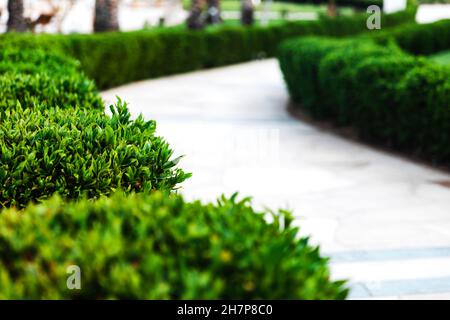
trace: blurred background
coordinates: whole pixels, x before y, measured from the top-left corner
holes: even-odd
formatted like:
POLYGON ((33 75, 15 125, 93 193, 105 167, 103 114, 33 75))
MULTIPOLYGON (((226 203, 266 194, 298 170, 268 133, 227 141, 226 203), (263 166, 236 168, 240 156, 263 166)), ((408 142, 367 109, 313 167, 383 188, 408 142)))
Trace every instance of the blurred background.
MULTIPOLYGON (((93 33, 93 27, 95 0, 23 0, 24 16, 32 26, 35 33, 93 33)), ((157 27, 182 25, 189 16, 192 9, 199 0, 116 0, 118 8, 118 21, 120 30, 126 31, 157 27)), ((287 1, 259 0, 251 0, 255 23, 267 24, 287 20, 316 20, 322 15, 329 14, 330 7, 335 1, 321 0, 291 0, 287 1)), ((351 15, 357 12, 365 11, 369 4, 375 4, 383 6, 383 12, 390 13, 405 9, 406 0, 377 0, 373 1, 359 0, 337 0, 336 15, 351 15)), ((417 15, 417 21, 422 24, 450 17, 450 7, 449 0, 420 0, 420 5, 417 15)), ((243 5, 240 0, 223 0, 220 2, 221 18, 228 24, 235 24, 239 22, 243 5)), ((0 0, 0 32, 6 32, 9 13, 7 7, 8 0, 0 0)))

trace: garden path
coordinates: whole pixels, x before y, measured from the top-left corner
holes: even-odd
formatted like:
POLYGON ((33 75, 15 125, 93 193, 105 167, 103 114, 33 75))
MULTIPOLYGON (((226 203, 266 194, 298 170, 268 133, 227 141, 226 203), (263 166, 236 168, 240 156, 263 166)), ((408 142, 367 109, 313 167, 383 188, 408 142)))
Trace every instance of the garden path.
POLYGON ((145 118, 158 120, 158 134, 165 137, 178 155, 186 155, 179 165, 194 175, 183 184, 182 193, 189 199, 213 200, 222 193, 229 195, 238 190, 242 196, 252 195, 256 207, 285 208, 292 209, 303 234, 311 235, 312 242, 321 245, 322 251, 332 257, 333 278, 350 278, 353 286, 352 298, 390 297, 395 298, 450 298, 450 175, 379 150, 342 138, 308 123, 293 118, 287 111, 289 99, 276 60, 266 60, 227 67, 135 83, 103 92, 104 101, 113 102, 116 95, 128 102, 133 115, 143 114, 145 118))

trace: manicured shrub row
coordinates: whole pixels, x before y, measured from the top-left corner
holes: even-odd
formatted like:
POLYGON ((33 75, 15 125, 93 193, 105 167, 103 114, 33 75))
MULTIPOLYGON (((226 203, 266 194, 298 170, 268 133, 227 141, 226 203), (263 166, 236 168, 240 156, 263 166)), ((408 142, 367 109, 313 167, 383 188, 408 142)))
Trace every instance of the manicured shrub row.
POLYGON ((24 107, 32 108, 39 107, 47 108, 58 106, 62 108, 73 107, 87 107, 91 109, 103 110, 103 104, 93 81, 89 79, 80 72, 78 63, 74 59, 61 56, 61 55, 34 49, 27 49, 23 50, 9 48, 0 52, 0 86, 1 90, 0 103, 0 109, 14 108, 18 102, 24 107))
POLYGON ((16 206, 22 208, 31 201, 36 202, 47 198, 56 193, 70 199, 75 199, 83 195, 93 198, 108 194, 120 188, 126 191, 147 192, 154 190, 163 190, 170 191, 189 176, 180 169, 175 169, 178 160, 171 160, 172 151, 162 139, 154 135, 156 124, 152 121, 144 121, 142 117, 132 120, 126 106, 120 102, 115 108, 111 107, 112 117, 86 109, 76 109, 66 112, 60 108, 40 109, 32 111, 17 104, 15 108, 0 111, 0 184, 2 188, 0 195, 0 202, 3 207, 16 206))
POLYGON ((79 71, 79 62, 73 59, 54 52, 46 51, 34 48, 18 49, 20 48, 7 48, 0 51, 0 74, 3 74, 7 72, 31 74, 37 73, 54 74, 62 75, 68 73, 74 73, 79 71))
POLYGON ((135 195, 126 196, 119 194, 93 202, 89 201, 66 203, 56 197, 41 205, 28 207, 23 213, 13 209, 2 212, 0 225, 0 299, 55 299, 60 298, 109 299, 113 298, 128 299, 344 299, 347 293, 343 283, 330 281, 327 260, 320 256, 318 248, 310 246, 306 238, 298 239, 298 230, 290 225, 292 220, 289 212, 272 213, 272 222, 268 224, 263 213, 254 212, 247 200, 237 201, 235 195, 230 199, 221 198, 216 205, 184 202, 180 196, 165 196, 161 193, 135 195), (66 283, 68 278, 67 267, 77 265, 81 271, 81 290, 68 290, 66 283))
POLYGON ((6 74, 0 77, 0 86, 2 89, 2 94, 0 98, 0 109, 15 107, 19 102, 23 107, 34 108, 45 108, 61 106, 61 108, 76 107, 103 110, 103 104, 95 86, 93 81, 89 80, 83 76, 78 74, 56 77, 43 74, 6 74))
MULTIPOLYGON (((255 26, 248 28, 238 26, 221 27, 195 32, 179 28, 121 33, 109 33, 90 35, 43 35, 39 36, 27 35, 5 35, 0 37, 0 48, 11 46, 18 48, 39 48, 50 51, 60 51, 79 60, 84 71, 90 78, 95 79, 97 86, 101 88, 111 87, 137 80, 236 63, 275 55, 278 46, 282 40, 295 36, 312 35, 342 36, 359 33, 366 30, 366 14, 336 19, 322 19, 318 21, 288 22, 267 27, 255 26)), ((383 16, 383 28, 389 27, 414 21, 415 9, 383 16)))
POLYGON ((39 202, 57 193, 70 199, 75 199, 83 195, 93 199, 119 189, 138 192, 149 192, 153 190, 172 190, 189 176, 181 170, 175 168, 177 160, 171 161, 172 152, 166 143, 155 135, 155 123, 151 121, 147 122, 140 118, 132 121, 125 105, 120 102, 113 110, 113 117, 105 116, 103 102, 93 81, 88 79, 79 69, 80 64, 72 58, 37 48, 7 48, 0 53, 0 85, 2 93, 0 97, 0 182, 2 188, 0 194, 0 208, 14 206, 23 208, 30 202, 39 202))
POLYGON ((448 50, 450 49, 450 20, 443 20, 434 23, 422 25, 417 24, 403 25, 374 35, 374 39, 381 44, 385 44, 392 40, 393 40, 404 50, 416 55, 420 54, 423 55, 427 55, 441 51, 448 50))
POLYGON ((321 103, 321 90, 319 82, 318 67, 321 60, 324 57, 333 49, 339 46, 343 46, 349 42, 347 40, 329 39, 325 41, 321 38, 306 37, 302 41, 294 40, 283 43, 279 51, 278 57, 280 62, 280 66, 284 75, 291 97, 297 102, 302 102, 302 105, 316 116, 320 116, 327 110, 323 110, 321 103))
POLYGON ((289 41, 283 45, 279 55, 280 63, 292 98, 317 117, 333 119, 337 124, 353 126, 363 138, 373 142, 385 144, 446 165, 450 164, 450 69, 439 66, 423 58, 418 58, 407 54, 393 44, 384 47, 367 40, 357 39, 340 42, 332 39, 320 38, 309 38, 289 41))

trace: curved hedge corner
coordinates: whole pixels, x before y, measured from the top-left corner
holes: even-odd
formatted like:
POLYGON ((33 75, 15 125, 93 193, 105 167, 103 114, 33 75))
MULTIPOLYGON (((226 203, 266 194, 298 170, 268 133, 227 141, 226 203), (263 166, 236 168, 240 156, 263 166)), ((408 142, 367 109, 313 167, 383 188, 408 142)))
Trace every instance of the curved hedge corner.
POLYGON ((0 195, 0 203, 2 207, 17 206, 21 208, 31 201, 40 201, 56 193, 73 200, 86 194, 89 198, 96 198, 102 195, 107 195, 120 188, 126 191, 147 192, 154 190, 172 190, 189 176, 180 169, 175 169, 178 159, 172 160, 172 151, 164 140, 154 135, 156 126, 155 121, 146 121, 141 117, 131 121, 126 105, 120 102, 111 108, 113 115, 109 117, 101 113, 83 109, 76 109, 66 112, 58 108, 31 111, 20 106, 7 110, 0 110, 0 184, 2 188, 0 195))
MULTIPOLYGON (((362 138, 378 143, 384 144, 443 165, 450 165, 450 68, 435 64, 425 58, 412 56, 399 49, 395 43, 387 41, 384 47, 367 38, 357 38, 340 41, 324 38, 310 38, 289 41, 282 45, 279 56, 280 65, 293 100, 319 118, 329 118, 341 125, 350 125, 355 128, 362 138)), ((420 38, 420 34, 429 34, 425 30, 435 30, 436 26, 449 25, 450 21, 417 27, 418 32, 409 36, 420 38)), ((436 45, 431 45, 432 41, 428 39, 429 47, 441 50, 449 48, 450 42, 444 48, 436 36, 436 45)))
MULTIPOLYGON (((365 14, 333 19, 323 19, 316 21, 287 22, 266 27, 257 26, 249 27, 238 26, 214 28, 196 32, 178 28, 159 29, 155 30, 118 33, 107 33, 88 35, 0 35, 0 48, 37 48, 53 52, 57 51, 70 56, 80 61, 83 70, 96 84, 100 88, 107 88, 139 80, 201 69, 221 66, 266 57, 274 56, 281 41, 291 37, 312 35, 345 36, 367 31, 365 14)), ((415 17, 415 8, 393 14, 383 15, 383 28, 386 28, 413 22, 415 17)))
POLYGON ((257 213, 250 206, 248 200, 236 201, 235 195, 230 199, 221 198, 217 204, 185 203, 180 196, 165 196, 161 193, 124 196, 119 194, 93 202, 64 203, 58 196, 39 206, 30 206, 23 213, 13 209, 4 210, 0 220, 0 299, 58 299, 62 298, 105 299, 117 298, 122 299, 344 299, 347 294, 344 282, 331 282, 326 259, 321 257, 318 248, 310 246, 307 239, 298 239, 298 230, 290 226, 291 216, 287 213, 272 214, 272 223, 267 223, 263 213, 257 213), (68 276, 67 269, 71 264, 81 268, 81 290, 69 290, 66 285, 68 276))

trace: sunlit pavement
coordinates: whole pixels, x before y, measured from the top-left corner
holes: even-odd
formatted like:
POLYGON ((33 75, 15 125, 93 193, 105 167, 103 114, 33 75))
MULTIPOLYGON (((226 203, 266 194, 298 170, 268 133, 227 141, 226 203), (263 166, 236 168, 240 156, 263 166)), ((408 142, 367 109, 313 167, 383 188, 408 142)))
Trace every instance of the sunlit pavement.
POLYGON ((283 208, 292 209, 303 234, 311 234, 313 243, 320 244, 324 253, 332 257, 333 278, 350 278, 353 289, 351 298, 450 298, 450 189, 444 186, 450 182, 450 175, 339 137, 291 117, 287 112, 288 96, 276 60, 266 60, 229 67, 136 83, 104 92, 103 99, 112 102, 116 94, 130 103, 130 109, 134 115, 142 113, 146 119, 155 119, 158 123, 158 134, 165 136, 177 155, 186 155, 179 166, 193 173, 193 177, 184 183, 181 192, 189 199, 213 200, 223 193, 229 195, 238 190, 242 196, 252 195, 257 207, 283 208))

